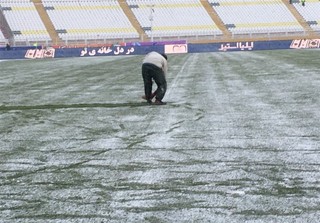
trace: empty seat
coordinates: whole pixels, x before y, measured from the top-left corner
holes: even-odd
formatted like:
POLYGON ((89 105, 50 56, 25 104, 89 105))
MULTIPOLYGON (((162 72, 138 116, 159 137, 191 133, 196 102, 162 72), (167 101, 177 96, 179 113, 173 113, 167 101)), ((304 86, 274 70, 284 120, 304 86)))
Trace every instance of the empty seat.
POLYGON ((87 39, 93 39, 106 38, 110 39, 115 38, 138 38, 139 35, 130 22, 116 0, 102 1, 72 0, 68 1, 50 0, 42 0, 43 4, 47 8, 47 12, 56 30, 63 30, 67 31, 63 35, 59 34, 62 39, 67 40, 73 40, 86 38, 87 39))
POLYGON ((28 0, 21 0, 17 2, 13 2, 7 1, 1 2, 1 7, 7 8, 3 12, 12 31, 13 31, 14 36, 15 41, 37 40, 42 41, 50 39, 50 37, 36 9, 33 3, 28 0))
POLYGON ((221 29, 220 31, 199 0, 154 0, 151 6, 150 1, 132 0, 127 0, 127 2, 131 7, 134 14, 143 28, 146 30, 146 34, 150 37, 152 35, 156 37, 190 36, 197 35, 209 35, 222 34, 221 29))
POLYGON ((220 0, 222 1, 209 0, 210 3, 219 16, 222 20, 224 24, 232 24, 229 29, 233 33, 270 33, 283 32, 283 30, 300 32, 304 30, 303 28, 281 0, 270 1, 248 0, 220 0))
POLYGON ((302 16, 310 25, 311 28, 315 31, 320 31, 320 1, 316 2, 314 1, 310 2, 308 1, 307 0, 306 5, 304 8, 300 3, 295 3, 293 4, 294 6, 302 16))

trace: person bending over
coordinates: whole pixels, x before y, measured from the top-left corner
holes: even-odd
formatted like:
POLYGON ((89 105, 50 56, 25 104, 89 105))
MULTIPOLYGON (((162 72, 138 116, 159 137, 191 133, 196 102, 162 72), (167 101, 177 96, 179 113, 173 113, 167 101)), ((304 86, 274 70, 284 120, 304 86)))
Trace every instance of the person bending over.
POLYGON ((168 68, 167 59, 167 55, 163 53, 160 53, 153 51, 149 53, 148 53, 143 60, 142 65, 142 75, 144 83, 144 86, 145 96, 142 97, 147 100, 147 102, 151 104, 152 102, 153 97, 155 97, 156 98, 154 104, 159 105, 167 104, 164 102, 162 102, 162 100, 165 95, 167 89, 167 85, 166 78, 168 68), (152 91, 153 79, 156 84, 157 84, 157 88, 155 92, 153 94, 152 91))

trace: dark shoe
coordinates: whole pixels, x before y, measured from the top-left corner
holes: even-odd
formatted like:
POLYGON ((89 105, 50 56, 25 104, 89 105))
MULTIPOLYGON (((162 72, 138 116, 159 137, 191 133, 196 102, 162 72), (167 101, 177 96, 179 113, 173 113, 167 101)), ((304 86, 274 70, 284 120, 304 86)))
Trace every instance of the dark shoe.
POLYGON ((166 105, 166 102, 162 102, 161 100, 157 100, 152 104, 157 105, 166 105))

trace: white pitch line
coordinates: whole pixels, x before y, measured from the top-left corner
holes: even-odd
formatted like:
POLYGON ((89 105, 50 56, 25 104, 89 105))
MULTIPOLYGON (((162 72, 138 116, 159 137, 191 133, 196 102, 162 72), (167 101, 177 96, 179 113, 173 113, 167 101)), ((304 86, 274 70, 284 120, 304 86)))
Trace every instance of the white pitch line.
POLYGON ((169 97, 171 93, 171 90, 175 88, 177 84, 177 82, 180 77, 180 76, 183 72, 185 68, 190 62, 188 62, 192 59, 190 58, 193 58, 193 55, 191 56, 186 60, 176 76, 173 80, 170 87, 167 91, 166 96, 169 97))

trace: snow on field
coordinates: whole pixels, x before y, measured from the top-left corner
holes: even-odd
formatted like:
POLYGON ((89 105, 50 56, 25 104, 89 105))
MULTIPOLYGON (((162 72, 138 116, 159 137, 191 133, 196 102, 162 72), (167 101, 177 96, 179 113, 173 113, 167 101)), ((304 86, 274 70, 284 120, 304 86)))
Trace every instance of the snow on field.
POLYGON ((232 222, 316 222, 320 217, 319 188, 320 168, 320 100, 320 81, 317 51, 274 51, 169 55, 168 91, 164 99, 168 104, 164 106, 146 106, 141 98, 143 91, 142 77, 140 73, 142 57, 77 58, 39 61, 8 61, 1 63, 0 128, 0 222, 232 222))

